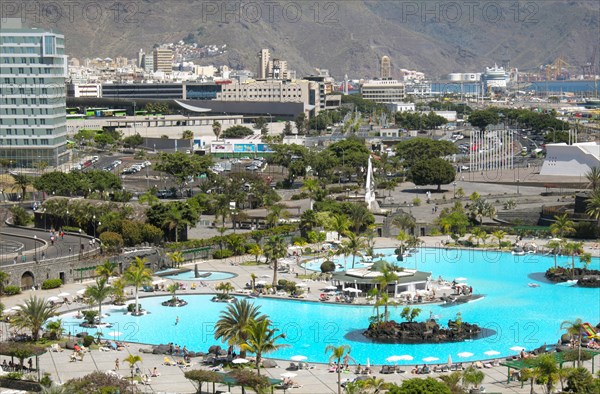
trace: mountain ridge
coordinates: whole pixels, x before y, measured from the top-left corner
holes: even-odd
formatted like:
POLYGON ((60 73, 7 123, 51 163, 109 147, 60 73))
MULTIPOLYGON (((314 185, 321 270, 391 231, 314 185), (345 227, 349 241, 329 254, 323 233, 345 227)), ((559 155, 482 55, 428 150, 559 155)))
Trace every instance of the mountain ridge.
MULTIPOLYGON (((80 17, 50 17, 40 9, 40 18, 31 17, 24 23, 61 31, 66 37, 67 53, 73 57, 136 57, 140 48, 150 51, 153 45, 179 41, 192 32, 200 45, 227 45, 227 52, 221 56, 202 59, 199 64, 225 64, 235 69, 244 68, 255 71, 258 63, 256 55, 261 48, 269 48, 274 56, 288 61, 288 68, 297 71, 299 76, 314 72, 315 68, 329 69, 333 76, 341 79, 345 73, 352 78, 379 76, 379 58, 385 54, 391 57, 394 77, 399 77, 400 68, 421 70, 434 78, 452 72, 481 72, 485 67, 510 61, 510 65, 526 71, 538 69, 540 65, 551 63, 561 55, 573 66, 571 72, 581 73, 580 67, 590 61, 600 35, 600 1, 519 1, 519 10, 515 8, 516 1, 483 1, 476 4, 458 1, 352 1, 342 2, 320 1, 313 2, 263 1, 137 0, 123 3, 99 3, 91 1, 79 1, 80 17), (90 13, 95 7, 101 7, 101 18, 90 13)), ((70 0, 53 2, 67 9, 70 0)), ((28 7, 38 1, 24 0, 22 7, 28 7)), ((596 53, 596 65, 600 60, 600 53, 596 53)))

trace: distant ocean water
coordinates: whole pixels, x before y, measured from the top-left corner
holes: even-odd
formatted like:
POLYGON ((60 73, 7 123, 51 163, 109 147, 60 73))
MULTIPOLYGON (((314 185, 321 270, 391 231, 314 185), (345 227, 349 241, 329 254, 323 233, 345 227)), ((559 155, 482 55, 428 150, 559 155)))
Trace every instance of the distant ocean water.
MULTIPOLYGON (((594 81, 543 81, 539 82, 534 82, 529 85, 522 90, 541 92, 570 92, 575 93, 594 92, 595 90, 594 81)), ((600 81, 596 84, 600 86, 600 81)))

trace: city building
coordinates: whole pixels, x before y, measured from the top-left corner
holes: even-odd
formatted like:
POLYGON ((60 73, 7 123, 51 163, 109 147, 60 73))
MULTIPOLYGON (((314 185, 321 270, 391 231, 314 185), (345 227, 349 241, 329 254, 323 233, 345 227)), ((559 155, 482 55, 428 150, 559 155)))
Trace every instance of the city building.
POLYGON ((172 74, 173 55, 173 51, 168 48, 160 47, 154 49, 153 54, 153 70, 156 72, 162 72, 166 74, 172 74))
POLYGON ((14 161, 15 165, 25 167, 33 167, 36 163, 45 162, 52 167, 67 162, 69 154, 66 148, 66 100, 65 83, 67 72, 67 58, 65 54, 64 36, 48 30, 22 27, 21 19, 13 18, 2 19, 0 30, 0 158, 14 161))
POLYGON ((386 106, 392 113, 399 112, 414 112, 415 110, 415 103, 407 102, 409 103, 401 102, 395 102, 393 103, 387 103, 386 106))
POLYGON ((270 53, 268 49, 261 49, 261 50, 258 54, 259 63, 258 61, 257 79, 266 79, 267 77, 268 68, 270 57, 270 53))
POLYGON ((384 55, 381 59, 380 66, 380 78, 383 79, 391 79, 391 61, 389 57, 384 55))
POLYGON ((78 97, 87 98, 98 98, 102 97, 102 85, 97 83, 77 83, 75 84, 67 84, 67 97, 73 97, 80 98, 78 97))
POLYGON ((360 88, 360 91, 364 99, 374 101, 380 103, 386 103, 403 102, 405 97, 405 88, 404 83, 394 80, 371 80, 363 83, 360 88))

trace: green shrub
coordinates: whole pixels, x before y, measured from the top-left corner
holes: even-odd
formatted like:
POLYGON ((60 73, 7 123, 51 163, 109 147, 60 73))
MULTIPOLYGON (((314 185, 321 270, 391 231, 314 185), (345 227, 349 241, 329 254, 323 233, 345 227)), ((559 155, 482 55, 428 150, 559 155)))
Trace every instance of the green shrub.
POLYGON ((142 222, 137 222, 126 220, 122 220, 122 226, 121 233, 125 246, 133 246, 137 245, 141 243, 143 239, 142 230, 142 222))
POLYGON ((51 279, 45 280, 42 284, 42 289, 45 290, 50 289, 54 289, 59 287, 63 284, 61 279, 57 278, 53 279, 51 279))
POLYGON ((94 337, 90 335, 86 335, 83 339, 83 345, 86 347, 90 347, 94 342, 94 337))
POLYGON ((413 205, 416 206, 420 206, 422 202, 422 200, 420 198, 416 197, 412 200, 413 205))
MULTIPOLYGON (((63 226, 62 229, 66 232, 79 233, 79 228, 77 227, 67 226, 63 226)), ((85 234, 85 231, 84 233, 82 229, 82 234, 85 234)))
POLYGON ((22 379, 24 374, 21 372, 8 372, 10 373, 6 374, 6 378, 12 380, 20 380, 22 379))
POLYGON ((304 254, 311 254, 313 251, 311 247, 306 247, 304 250, 304 254))
POLYGON ((437 236, 442 235, 441 231, 439 229, 435 228, 431 229, 431 230, 429 235, 432 236, 437 236))
POLYGON ((32 222, 33 218, 33 215, 30 215, 25 209, 17 205, 15 205, 10 208, 13 220, 13 224, 19 226, 25 226, 32 222))
POLYGON ((147 242, 151 244, 159 244, 161 241, 164 235, 163 231, 159 228, 151 224, 146 223, 142 227, 141 231, 144 242, 147 242))
MULTIPOLYGON (((132 312, 134 312, 136 308, 136 304, 135 303, 131 303, 127 305, 127 311, 131 313, 132 312)), ((141 304, 138 304, 138 310, 142 311, 142 307, 141 304)))
POLYGON ((96 316, 98 315, 98 311, 94 310, 85 310, 81 312, 83 313, 84 319, 88 324, 94 324, 96 316))
POLYGON ((21 293, 21 289, 17 286, 11 285, 7 285, 9 286, 5 286, 3 290, 3 294, 8 296, 13 295, 19 294, 21 293))
POLYGON ((233 251, 232 251, 228 249, 223 249, 225 250, 218 250, 214 252, 213 253, 213 259, 224 259, 233 256, 233 251))
POLYGON ((320 269, 322 273, 327 273, 334 272, 336 267, 334 262, 330 260, 326 260, 321 264, 320 269))
POLYGON ((106 251, 111 252, 117 252, 121 250, 124 244, 123 238, 120 234, 108 231, 102 233, 99 237, 102 244, 106 251))

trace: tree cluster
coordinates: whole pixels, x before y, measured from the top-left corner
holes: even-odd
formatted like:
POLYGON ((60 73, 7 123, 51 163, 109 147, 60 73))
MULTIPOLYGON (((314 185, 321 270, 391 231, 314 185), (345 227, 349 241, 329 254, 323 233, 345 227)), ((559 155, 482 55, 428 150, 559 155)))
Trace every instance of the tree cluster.
POLYGON ((434 129, 447 123, 447 119, 438 115, 431 111, 427 114, 412 112, 397 112, 395 115, 395 122, 397 126, 411 130, 425 130, 434 129))
POLYGON ((52 195, 67 196, 88 196, 91 191, 101 193, 120 190, 122 189, 122 181, 118 176, 110 172, 98 170, 93 170, 84 172, 77 171, 68 173, 57 171, 46 173, 37 178, 32 181, 34 187, 38 190, 52 195))
POLYGON ((254 134, 254 132, 249 128, 245 126, 239 125, 235 125, 228 128, 222 132, 222 138, 236 139, 240 139, 254 134))

